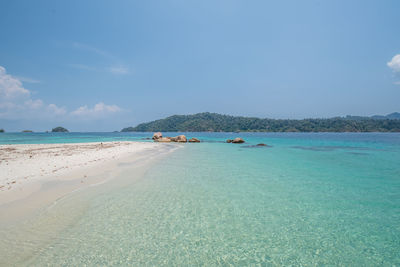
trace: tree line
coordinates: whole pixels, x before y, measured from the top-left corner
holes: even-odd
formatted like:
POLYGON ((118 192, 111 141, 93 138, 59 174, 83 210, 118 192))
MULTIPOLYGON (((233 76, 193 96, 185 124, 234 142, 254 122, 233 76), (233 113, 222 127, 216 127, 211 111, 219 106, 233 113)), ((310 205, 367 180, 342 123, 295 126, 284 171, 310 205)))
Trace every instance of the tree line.
POLYGON ((135 127, 129 127, 122 129, 122 132, 152 132, 156 131, 173 132, 203 132, 207 131, 214 132, 274 132, 400 132, 400 119, 375 119, 368 117, 338 117, 326 119, 304 119, 300 120, 288 119, 264 119, 253 117, 247 117, 224 115, 206 112, 192 115, 174 115, 167 118, 140 124, 135 127))

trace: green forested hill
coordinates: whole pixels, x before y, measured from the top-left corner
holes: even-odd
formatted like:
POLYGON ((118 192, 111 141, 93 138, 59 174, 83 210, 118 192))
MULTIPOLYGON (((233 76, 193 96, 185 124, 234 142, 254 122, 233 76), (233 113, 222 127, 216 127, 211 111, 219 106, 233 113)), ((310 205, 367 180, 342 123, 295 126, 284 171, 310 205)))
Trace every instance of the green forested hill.
POLYGON ((167 132, 171 131, 184 132, 195 132, 210 131, 217 132, 221 131, 225 132, 246 131, 279 132, 400 132, 400 120, 396 119, 375 119, 368 117, 339 117, 327 119, 313 119, 293 120, 271 119, 263 119, 252 117, 245 117, 224 115, 206 112, 192 115, 176 115, 150 122, 140 124, 135 127, 130 127, 122 129, 123 132, 137 131, 138 132, 147 132, 162 131, 167 132))

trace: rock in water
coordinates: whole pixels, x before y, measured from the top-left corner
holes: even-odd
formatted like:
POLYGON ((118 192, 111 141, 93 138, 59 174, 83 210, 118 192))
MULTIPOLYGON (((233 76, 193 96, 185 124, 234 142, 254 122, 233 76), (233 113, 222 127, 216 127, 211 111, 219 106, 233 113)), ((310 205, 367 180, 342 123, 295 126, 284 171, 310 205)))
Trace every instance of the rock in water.
POLYGON ((187 142, 187 139, 185 135, 180 135, 176 137, 174 138, 176 138, 176 142, 187 142))
POLYGON ((245 141, 241 138, 236 138, 232 140, 232 143, 244 143, 245 141))
POLYGON ((267 146, 267 145, 263 143, 259 143, 259 144, 256 145, 258 146, 267 146))
POLYGON ((157 142, 187 142, 186 136, 185 135, 181 135, 174 137, 162 137, 162 135, 159 131, 158 133, 154 133, 153 138, 154 141, 157 142))
POLYGON ((156 132, 155 134, 154 132, 152 139, 155 140, 162 138, 162 133, 160 132, 156 132))
POLYGON ((200 140, 196 138, 193 138, 189 139, 189 142, 193 143, 197 143, 201 141, 200 140))
POLYGON ((232 143, 233 140, 231 139, 227 139, 226 143, 227 142, 228 143, 232 143))

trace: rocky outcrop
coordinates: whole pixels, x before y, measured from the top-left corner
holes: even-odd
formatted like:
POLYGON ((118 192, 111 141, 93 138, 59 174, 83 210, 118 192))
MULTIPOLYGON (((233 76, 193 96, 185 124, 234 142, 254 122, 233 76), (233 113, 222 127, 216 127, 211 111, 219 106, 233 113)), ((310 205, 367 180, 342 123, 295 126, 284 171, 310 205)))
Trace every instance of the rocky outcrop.
POLYGON ((260 144, 257 144, 257 146, 267 146, 267 144, 262 143, 258 143, 260 144))
POLYGON ((245 141, 241 138, 236 138, 232 140, 232 143, 244 143, 245 141))
POLYGON ((157 132, 155 133, 154 133, 152 138, 153 140, 157 140, 161 138, 162 138, 162 133, 161 132, 157 132))
POLYGON ((178 135, 180 136, 172 137, 166 137, 168 138, 173 142, 187 142, 187 139, 185 135, 178 135))
POLYGON ((241 138, 237 138, 233 139, 227 139, 227 141, 225 142, 230 143, 244 143, 245 141, 241 138))
POLYGON ((177 142, 186 143, 187 141, 187 139, 185 135, 181 135, 174 137, 162 137, 162 133, 160 132, 156 132, 158 133, 154 133, 152 139, 156 142, 177 142))
POLYGON ((185 135, 180 135, 176 137, 175 137, 178 143, 179 142, 185 142, 186 144, 187 140, 187 139, 185 135))
POLYGON ((199 143, 200 141, 200 140, 196 138, 193 138, 189 139, 189 142, 194 143, 199 143))

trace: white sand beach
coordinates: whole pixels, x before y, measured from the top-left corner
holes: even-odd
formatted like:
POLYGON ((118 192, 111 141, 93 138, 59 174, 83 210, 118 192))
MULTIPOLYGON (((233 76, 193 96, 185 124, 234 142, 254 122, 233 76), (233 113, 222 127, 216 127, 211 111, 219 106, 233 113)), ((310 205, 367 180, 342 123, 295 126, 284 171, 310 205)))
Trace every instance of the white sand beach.
POLYGON ((156 150, 164 144, 137 142, 132 142, 125 141, 121 142, 72 143, 64 144, 30 144, 0 145, 0 205, 25 197, 34 191, 37 191, 43 183, 51 181, 80 180, 75 182, 85 184, 90 183, 89 176, 108 165, 113 164, 124 158, 129 158, 130 160, 147 155, 147 152, 156 150))

